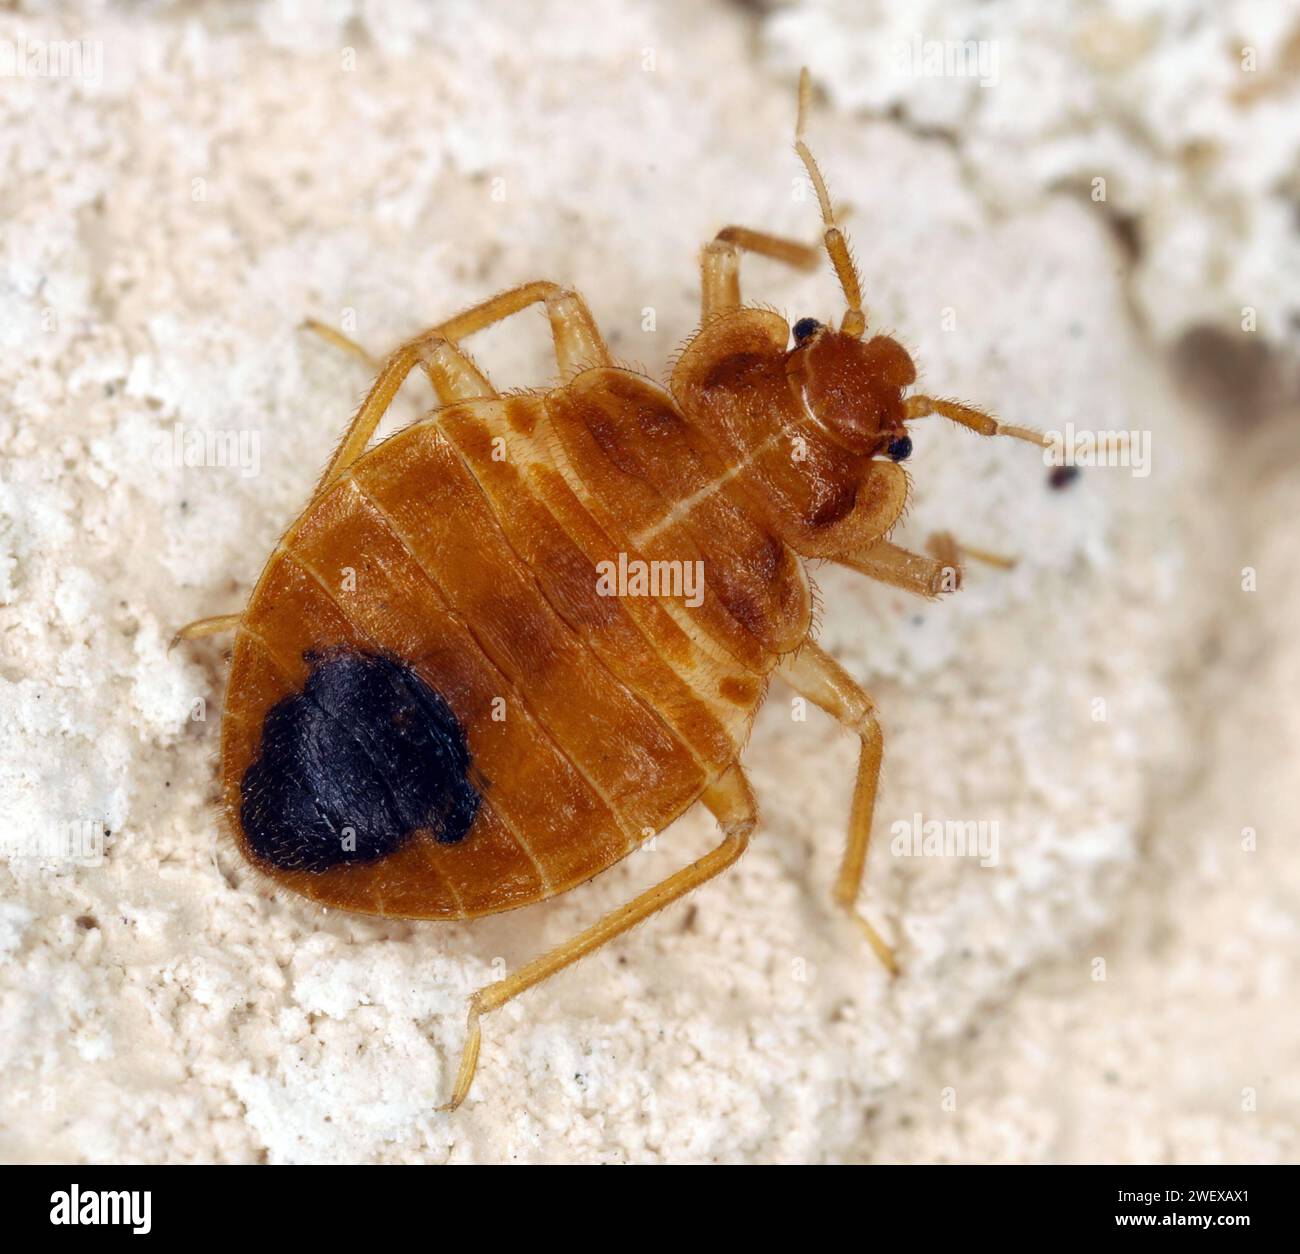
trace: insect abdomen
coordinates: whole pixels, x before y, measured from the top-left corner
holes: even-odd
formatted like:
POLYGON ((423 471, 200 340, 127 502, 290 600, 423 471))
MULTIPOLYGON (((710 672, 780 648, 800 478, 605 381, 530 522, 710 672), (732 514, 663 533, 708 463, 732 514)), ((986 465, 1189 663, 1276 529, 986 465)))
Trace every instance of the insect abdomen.
POLYGON ((234 658, 225 767, 228 811, 237 819, 246 802, 240 789, 264 746, 266 718, 278 704, 308 690, 313 656, 339 649, 402 660, 444 702, 463 729, 481 807, 463 840, 444 845, 428 830, 377 861, 341 865, 328 853, 284 868, 258 851, 252 833, 240 830, 246 852, 276 878, 316 899, 356 909, 439 916, 482 913, 549 896, 597 873, 682 812, 716 772, 692 755, 652 705, 617 679, 577 631, 553 610, 526 565, 509 546, 473 476, 433 426, 419 423, 378 448, 309 508, 271 561, 250 603, 234 658))
MULTIPOLYGON (((274 555, 250 603, 236 648, 223 746, 228 809, 253 860, 299 893, 348 908, 429 917, 464 916, 504 909, 557 893, 599 872, 676 817, 739 755, 771 667, 808 630, 808 591, 798 559, 747 512, 729 473, 662 392, 637 376, 602 369, 551 395, 470 402, 446 408, 379 445, 310 506, 274 555), (288 783, 276 793, 277 740, 290 732, 328 742, 301 703, 319 696, 321 657, 367 659, 352 666, 406 668, 429 710, 446 708, 468 755, 460 785, 432 755, 427 769, 446 785, 400 802, 373 780, 357 791, 360 843, 345 859, 331 846, 312 851, 276 825, 306 795, 288 783), (703 576, 698 599, 600 593, 596 569, 620 558, 699 563, 703 576), (441 808, 470 819, 454 841, 440 825, 441 808), (284 814, 265 815, 265 798, 281 797, 284 814)), ((412 767, 402 736, 381 727, 378 741, 396 746, 387 768, 376 752, 376 771, 412 767)), ((314 828, 322 841, 334 840, 349 816, 340 802, 314 828)), ((344 739, 338 769, 360 761, 353 739, 344 739)))

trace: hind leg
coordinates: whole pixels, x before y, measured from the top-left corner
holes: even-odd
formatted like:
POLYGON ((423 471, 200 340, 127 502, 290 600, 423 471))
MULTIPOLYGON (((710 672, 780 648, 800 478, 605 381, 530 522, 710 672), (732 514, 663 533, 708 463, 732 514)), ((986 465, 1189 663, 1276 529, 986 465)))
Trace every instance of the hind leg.
POLYGON ((530 962, 502 980, 483 987, 470 998, 467 1037, 452 1097, 442 1110, 455 1110, 468 1094, 476 1069, 481 1039, 480 1018, 611 941, 733 865, 744 852, 756 822, 756 810, 752 792, 740 767, 734 763, 700 798, 714 814, 724 835, 721 843, 702 858, 617 909, 575 937, 530 962))

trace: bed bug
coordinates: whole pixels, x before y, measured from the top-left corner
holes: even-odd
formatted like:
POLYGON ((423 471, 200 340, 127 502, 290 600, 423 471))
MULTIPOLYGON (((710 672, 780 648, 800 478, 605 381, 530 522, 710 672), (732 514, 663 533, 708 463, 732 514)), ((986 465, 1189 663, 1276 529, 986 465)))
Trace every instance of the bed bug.
MULTIPOLYGON (((871 698, 812 637, 812 600, 805 562, 823 558, 927 598, 953 588, 960 551, 950 538, 923 556, 888 539, 908 500, 909 421, 937 414, 980 434, 1043 441, 968 405, 910 393, 916 371, 904 347, 885 335, 868 336, 859 280, 819 170, 803 138, 810 86, 801 75, 796 145, 822 213, 820 247, 741 227, 726 227, 701 251, 702 319, 664 386, 615 364, 581 295, 552 282, 535 281, 497 295, 412 339, 386 360, 303 511, 273 551, 242 613, 190 623, 182 638, 236 630, 220 740, 223 809, 242 855, 276 883, 329 907, 411 919, 466 919, 540 902, 594 878, 701 801, 722 831, 716 848, 569 940, 474 994, 450 1109, 466 1097, 478 1062, 480 1018, 623 933, 737 862, 757 825, 756 803, 738 759, 774 675, 861 739, 846 850, 833 894, 890 971, 894 953, 858 909, 882 754, 882 733, 871 698), (552 389, 500 396, 460 345, 470 334, 539 303, 548 315, 561 381, 552 389), (848 306, 838 326, 742 305, 738 269, 746 251, 811 269, 825 248, 848 306), (418 367, 429 377, 440 405, 372 448, 371 439, 404 379, 418 367)), ((317 324, 328 338, 364 356, 358 345, 317 324)))

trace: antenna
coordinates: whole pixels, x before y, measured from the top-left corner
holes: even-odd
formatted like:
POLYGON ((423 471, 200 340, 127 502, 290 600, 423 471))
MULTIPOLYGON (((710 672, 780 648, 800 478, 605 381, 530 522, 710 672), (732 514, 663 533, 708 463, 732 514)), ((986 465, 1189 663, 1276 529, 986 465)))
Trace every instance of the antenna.
POLYGON ((811 91, 811 82, 807 66, 801 69, 799 83, 795 149, 804 164, 817 195, 824 225, 824 243, 848 304, 841 326, 842 332, 860 339, 865 331, 866 319, 862 308, 861 285, 845 237, 835 223, 829 195, 818 166, 803 138, 811 91))

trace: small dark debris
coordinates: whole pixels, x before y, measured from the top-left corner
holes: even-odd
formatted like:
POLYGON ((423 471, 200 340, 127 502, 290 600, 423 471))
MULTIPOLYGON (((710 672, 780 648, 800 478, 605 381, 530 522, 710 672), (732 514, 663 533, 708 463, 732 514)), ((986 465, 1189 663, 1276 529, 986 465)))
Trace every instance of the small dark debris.
POLYGON ((1080 477, 1080 468, 1076 465, 1062 465, 1051 468, 1047 480, 1049 486, 1052 490, 1061 491, 1080 477))

